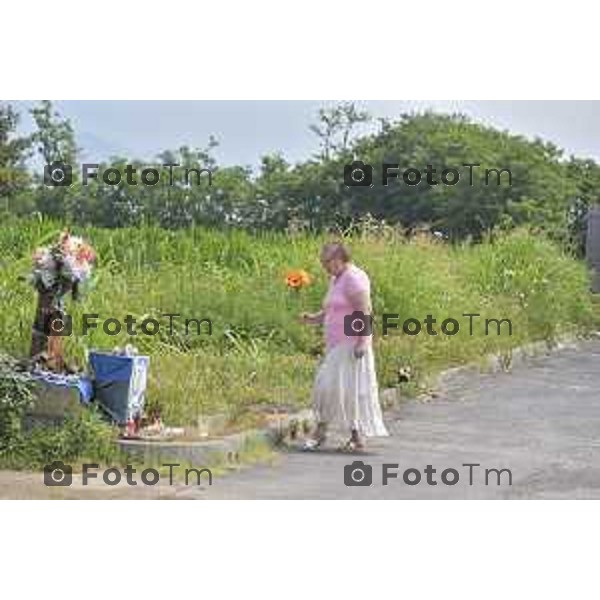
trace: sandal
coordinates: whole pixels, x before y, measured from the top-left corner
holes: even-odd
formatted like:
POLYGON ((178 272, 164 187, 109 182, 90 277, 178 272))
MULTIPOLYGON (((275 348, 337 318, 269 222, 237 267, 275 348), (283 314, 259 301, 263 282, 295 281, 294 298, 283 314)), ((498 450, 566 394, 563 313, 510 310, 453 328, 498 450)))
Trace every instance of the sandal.
POLYGON ((323 443, 319 440, 312 438, 310 438, 305 441, 302 447, 302 450, 307 451, 315 451, 319 449, 322 444, 323 443))
POLYGON ((313 451, 318 450, 321 446, 325 444, 326 440, 326 424, 320 422, 317 426, 314 437, 306 440, 303 445, 303 450, 308 451, 313 451))
POLYGON ((340 447, 340 450, 344 452, 350 452, 361 451, 365 449, 365 443, 356 429, 351 430, 351 436, 349 440, 340 447))

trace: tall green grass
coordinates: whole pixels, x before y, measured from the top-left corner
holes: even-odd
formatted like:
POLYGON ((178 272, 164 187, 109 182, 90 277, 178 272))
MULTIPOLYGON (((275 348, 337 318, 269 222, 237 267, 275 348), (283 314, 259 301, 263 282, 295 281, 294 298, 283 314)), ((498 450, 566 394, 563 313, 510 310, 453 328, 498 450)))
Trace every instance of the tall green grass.
MULTIPOLYGON (((319 248, 326 238, 318 236, 192 229, 174 232, 152 227, 108 230, 93 228, 77 230, 95 246, 100 258, 96 280, 83 301, 68 305, 77 329, 83 313, 99 313, 100 319, 153 316, 167 324, 161 313, 180 313, 183 318, 211 319, 212 335, 186 335, 181 326, 173 335, 128 337, 124 329, 119 336, 107 336, 101 328, 66 339, 68 356, 84 365, 88 348, 110 349, 130 343, 151 356, 148 403, 160 406, 166 419, 173 423, 192 423, 198 415, 223 411, 240 418, 252 407, 266 404, 300 406, 308 404, 314 371, 322 346, 320 330, 298 324, 298 312, 318 310, 328 282, 319 264, 319 248), (289 268, 304 268, 315 277, 314 284, 298 293, 287 290, 283 279, 289 268)), ((449 317, 459 319, 462 330, 454 336, 420 334, 412 337, 400 332, 375 340, 381 386, 395 385, 398 367, 410 364, 421 376, 532 340, 551 339, 561 332, 589 328, 594 321, 586 266, 568 257, 547 240, 521 231, 475 246, 453 246, 423 237, 408 241, 390 234, 363 234, 348 240, 358 265, 366 269, 372 278, 375 315, 398 312, 401 321, 412 316, 422 321, 430 313, 440 322, 449 317), (484 335, 484 318, 511 318, 514 333, 484 335), (464 313, 481 314, 472 337, 464 313)), ((32 249, 55 235, 62 225, 48 221, 28 220, 0 224, 0 349, 18 356, 27 355, 35 302, 34 292, 20 277, 28 273, 32 249)))

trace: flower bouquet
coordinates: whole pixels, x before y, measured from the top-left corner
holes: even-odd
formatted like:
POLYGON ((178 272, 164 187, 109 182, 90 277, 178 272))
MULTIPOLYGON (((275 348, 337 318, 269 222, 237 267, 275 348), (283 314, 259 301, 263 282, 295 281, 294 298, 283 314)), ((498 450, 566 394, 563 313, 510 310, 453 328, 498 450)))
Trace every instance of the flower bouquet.
POLYGON ((73 236, 67 231, 63 231, 56 242, 50 245, 38 248, 33 255, 33 265, 29 280, 38 293, 37 308, 32 330, 31 355, 35 361, 42 360, 47 368, 59 372, 63 372, 68 369, 63 357, 64 301, 66 294, 71 293, 74 299, 78 298, 81 285, 90 279, 96 258, 94 249, 79 237, 73 236))
POLYGON ((73 236, 67 231, 63 231, 55 244, 38 248, 33 255, 33 267, 30 277, 30 282, 40 294, 52 295, 56 302, 61 303, 66 293, 70 291, 76 296, 80 285, 84 283, 90 279, 96 259, 96 254, 93 248, 80 237, 73 236))

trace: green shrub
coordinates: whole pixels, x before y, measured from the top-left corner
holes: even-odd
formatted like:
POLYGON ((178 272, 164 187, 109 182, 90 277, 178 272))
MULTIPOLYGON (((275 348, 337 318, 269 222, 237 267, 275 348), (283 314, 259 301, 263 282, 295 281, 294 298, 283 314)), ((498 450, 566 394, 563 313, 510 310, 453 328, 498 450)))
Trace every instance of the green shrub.
POLYGON ((31 389, 31 377, 25 372, 21 371, 17 361, 8 355, 0 354, 0 453, 9 452, 16 446, 21 435, 21 428, 24 415, 33 403, 33 397, 31 389))
POLYGON ((95 410, 86 410, 76 416, 69 416, 62 425, 43 425, 39 424, 24 429, 25 415, 34 403, 31 376, 20 368, 18 361, 9 356, 0 354, 0 468, 40 468, 56 459, 67 462, 88 459, 107 464, 121 459, 115 442, 118 431, 105 423, 95 410))
POLYGON ((0 451, 0 464, 3 468, 24 469, 41 469, 45 465, 57 461, 74 464, 85 462, 97 462, 101 464, 121 464, 124 460, 116 444, 117 431, 109 425, 93 410, 87 410, 75 417, 69 416, 62 425, 36 425, 14 437, 10 447, 0 451))

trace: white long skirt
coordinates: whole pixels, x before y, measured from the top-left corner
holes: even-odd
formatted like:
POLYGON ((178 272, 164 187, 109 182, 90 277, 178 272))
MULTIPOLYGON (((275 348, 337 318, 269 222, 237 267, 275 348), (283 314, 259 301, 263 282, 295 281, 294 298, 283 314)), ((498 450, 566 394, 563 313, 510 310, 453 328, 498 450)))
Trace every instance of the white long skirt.
POLYGON ((317 421, 326 423, 328 433, 339 433, 348 436, 351 429, 357 429, 360 434, 368 437, 388 435, 383 419, 379 398, 373 350, 369 345, 366 350, 365 355, 360 359, 355 358, 352 345, 340 344, 327 352, 319 368, 314 385, 313 400, 317 421))

